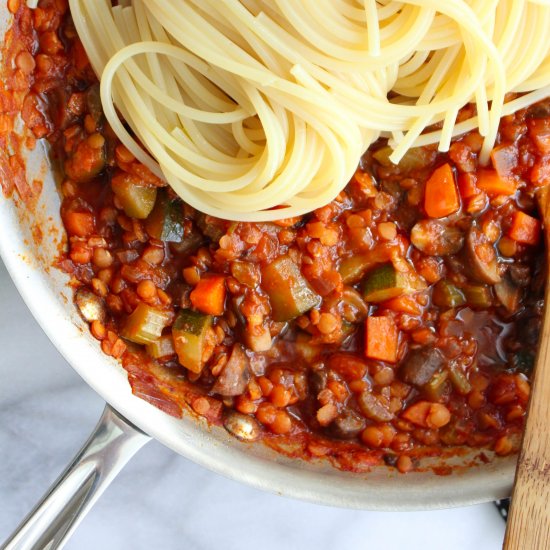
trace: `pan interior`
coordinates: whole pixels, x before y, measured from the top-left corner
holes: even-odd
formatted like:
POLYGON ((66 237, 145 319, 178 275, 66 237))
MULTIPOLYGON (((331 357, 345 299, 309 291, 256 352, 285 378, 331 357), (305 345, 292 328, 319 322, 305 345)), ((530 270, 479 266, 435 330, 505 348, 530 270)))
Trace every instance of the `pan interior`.
MULTIPOLYGON (((54 166, 49 161, 47 150, 40 142, 34 150, 25 152, 28 180, 39 179, 43 181, 43 190, 32 212, 14 196, 8 199, 0 194, 0 254, 27 305, 50 339, 70 364, 95 391, 136 425, 178 453, 214 471, 264 490, 327 505, 378 510, 405 510, 443 508, 484 502, 507 496, 511 488, 515 463, 515 457, 495 458, 490 463, 476 465, 447 476, 438 476, 429 471, 401 475, 385 467, 380 467, 367 474, 357 474, 336 470, 325 462, 307 462, 282 456, 260 444, 243 443, 228 435, 224 428, 210 427, 189 414, 180 419, 173 418, 131 394, 125 370, 112 359, 104 355, 73 306, 67 275, 52 266, 64 244, 54 166)), ((5 4, 0 9, 0 37, 4 34, 10 22, 10 15, 5 4)), ((479 451, 461 457, 460 464, 468 464, 479 451)))

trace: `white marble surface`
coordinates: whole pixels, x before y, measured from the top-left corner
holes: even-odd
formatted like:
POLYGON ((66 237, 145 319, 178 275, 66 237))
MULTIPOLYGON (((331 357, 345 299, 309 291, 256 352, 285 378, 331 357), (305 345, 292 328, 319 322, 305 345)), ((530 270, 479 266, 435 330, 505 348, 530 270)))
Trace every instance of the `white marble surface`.
MULTIPOLYGON (((416 550, 496 550, 501 548, 505 525, 491 504, 444 511, 404 513, 381 513, 354 511, 318 506, 263 493, 216 475, 176 455, 156 442, 151 442, 140 452, 113 483, 81 525, 67 546, 68 550, 139 550, 204 549, 245 550, 259 547, 263 550, 288 549, 346 550, 351 549, 416 550)), ((0 261, 0 433, 0 544, 60 472, 92 429, 103 408, 102 400, 84 384, 57 352, 26 309, 0 261)))

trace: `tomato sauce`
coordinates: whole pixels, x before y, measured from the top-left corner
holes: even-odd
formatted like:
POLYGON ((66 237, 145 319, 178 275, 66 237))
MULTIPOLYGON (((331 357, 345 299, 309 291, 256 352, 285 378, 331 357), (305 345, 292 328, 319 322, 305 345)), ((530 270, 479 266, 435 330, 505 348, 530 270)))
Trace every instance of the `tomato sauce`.
MULTIPOLYGON (((237 223, 206 216, 185 204, 120 144, 103 117, 96 79, 77 36, 65 0, 42 0, 34 11, 14 1, 15 21, 7 42, 9 69, 2 94, 2 144, 13 138, 13 119, 19 111, 32 139, 47 139, 63 171, 61 215, 68 235, 68 249, 58 265, 78 283, 75 301, 103 352, 122 361, 134 393, 175 417, 188 409, 244 439, 262 439, 273 447, 299 458, 327 458, 344 470, 363 471, 383 462, 405 473, 418 467, 421 456, 448 456, 472 447, 505 455, 518 451, 542 313, 544 276, 542 227, 534 193, 550 181, 550 104, 548 100, 502 119, 498 140, 487 168, 477 163, 482 139, 475 131, 457 138, 445 154, 433 146, 411 149, 397 166, 389 161, 390 148, 382 139, 365 153, 354 177, 334 201, 306 216, 270 223, 237 223)), ((12 193, 14 184, 23 199, 33 193, 17 174, 22 170, 1 146, 0 165, 4 193, 12 193)))

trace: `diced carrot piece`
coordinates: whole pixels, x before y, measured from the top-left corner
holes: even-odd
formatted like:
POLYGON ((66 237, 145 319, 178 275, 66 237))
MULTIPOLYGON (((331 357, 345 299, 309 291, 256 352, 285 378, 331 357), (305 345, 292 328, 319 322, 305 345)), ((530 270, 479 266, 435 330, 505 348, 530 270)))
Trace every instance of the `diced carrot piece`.
POLYGON ((422 308, 418 303, 413 295, 405 295, 404 295, 388 300, 380 304, 380 308, 381 307, 408 314, 413 315, 420 315, 422 312, 422 308))
POLYGON ((366 327, 365 346, 365 354, 367 358, 395 363, 397 360, 399 333, 397 326, 391 317, 385 316, 380 316, 376 317, 372 316, 367 318, 365 326, 366 327))
POLYGON ((511 178, 504 178, 499 176, 495 169, 480 169, 477 173, 477 184, 478 188, 484 191, 490 196, 505 195, 513 195, 516 191, 516 182, 511 178))
POLYGON ((95 229, 95 218, 94 214, 87 212, 69 212, 64 215, 65 227, 70 236, 87 237, 93 234, 95 229))
POLYGON ((435 218, 445 217, 457 211, 460 206, 460 201, 456 185, 453 170, 448 163, 441 166, 434 171, 426 183, 425 192, 424 208, 429 216, 435 218))
POLYGON ((545 156, 535 162, 530 172, 530 179, 533 186, 537 187, 541 187, 550 184, 550 159, 545 156))
POLYGON ((499 145, 494 148, 491 153, 491 158, 492 164, 499 176, 505 178, 511 176, 513 169, 517 166, 518 158, 518 150, 516 145, 509 143, 499 145))
POLYGON ((361 380, 365 375, 367 373, 368 367, 367 363, 362 359, 351 354, 337 353, 330 356, 328 362, 329 368, 335 371, 347 381, 356 380, 361 380))
POLYGON ((473 197, 479 193, 479 190, 476 184, 476 178, 475 174, 471 173, 461 173, 458 178, 458 185, 460 194, 463 199, 467 199, 473 197))
POLYGON ((531 137, 542 154, 546 154, 550 153, 550 116, 545 118, 534 118, 529 120, 529 132, 531 137))
POLYGON ((190 294, 190 299, 194 308, 204 313, 212 315, 222 315, 224 311, 225 296, 226 292, 225 283, 225 278, 222 276, 212 276, 201 279, 190 294))
POLYGON ((541 224, 539 220, 520 211, 515 211, 512 217, 512 223, 508 232, 508 236, 515 240, 517 242, 530 245, 537 245, 540 239, 541 228, 541 224))
POLYGON ((426 327, 423 327, 412 332, 411 335, 414 341, 420 344, 425 345, 431 344, 435 341, 436 337, 433 331, 426 327))

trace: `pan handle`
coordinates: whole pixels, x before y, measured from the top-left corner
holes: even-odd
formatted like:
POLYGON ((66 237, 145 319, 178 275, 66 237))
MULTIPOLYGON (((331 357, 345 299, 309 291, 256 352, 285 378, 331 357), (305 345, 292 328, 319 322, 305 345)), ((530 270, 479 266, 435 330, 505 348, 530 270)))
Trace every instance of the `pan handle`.
POLYGON ((55 550, 63 547, 74 530, 95 502, 124 466, 143 445, 151 438, 134 426, 107 404, 101 418, 90 437, 66 469, 50 488, 41 500, 22 522, 6 542, 0 546, 0 550, 55 550))

